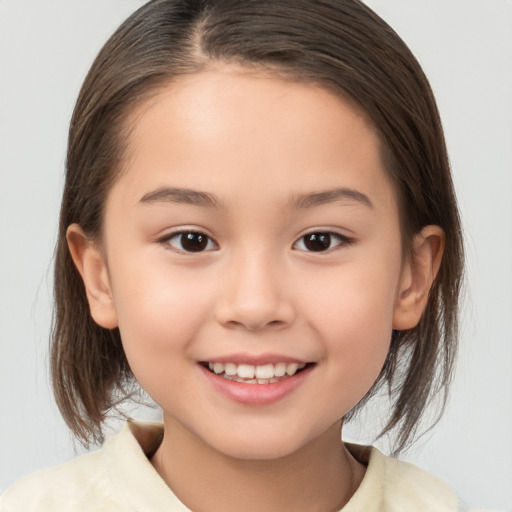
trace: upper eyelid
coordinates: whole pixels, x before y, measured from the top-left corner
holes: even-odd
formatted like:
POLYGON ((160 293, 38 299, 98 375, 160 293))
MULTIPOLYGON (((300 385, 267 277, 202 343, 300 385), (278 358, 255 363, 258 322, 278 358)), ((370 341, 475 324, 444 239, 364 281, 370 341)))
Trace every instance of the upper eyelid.
POLYGON ((156 238, 163 241, 177 235, 185 233, 195 233, 207 236, 211 240, 215 241, 214 237, 207 229, 191 226, 186 226, 184 227, 172 228, 164 231, 161 235, 156 238))
MULTIPOLYGON (((214 236, 206 229, 197 227, 189 226, 191 227, 186 226, 173 229, 158 237, 158 241, 164 242, 178 235, 186 233, 197 233, 207 237, 219 247, 219 244, 214 236)), ((332 228, 314 227, 316 228, 309 229, 298 236, 295 240, 292 245, 294 245, 300 240, 306 236, 313 234, 320 233, 329 234, 338 237, 347 242, 355 242, 355 237, 341 232, 332 228)))
POLYGON ((354 240, 355 238, 354 236, 342 232, 333 228, 312 228, 314 229, 309 229, 298 236, 296 240, 297 241, 306 236, 320 233, 324 234, 328 234, 339 237, 345 240, 354 240))
POLYGON ((336 244, 335 246, 324 251, 304 251, 307 252, 311 252, 315 254, 322 254, 329 253, 337 248, 341 246, 353 245, 356 241, 354 237, 346 235, 332 229, 314 229, 300 235, 293 244, 292 249, 300 242, 309 235, 318 234, 328 234, 339 239, 340 243, 336 244))
MULTIPOLYGON (((219 245, 215 238, 201 229, 187 228, 180 228, 175 230, 174 230, 167 233, 158 238, 158 242, 163 244, 167 243, 175 237, 185 234, 191 234, 189 233, 199 234, 207 237, 215 246, 218 250, 219 245)), ((183 250, 180 251, 189 254, 194 254, 194 252, 183 250)), ((196 255, 197 254, 203 252, 210 252, 204 250, 202 251, 197 251, 196 255)), ((177 249, 175 250, 181 250, 177 249)))

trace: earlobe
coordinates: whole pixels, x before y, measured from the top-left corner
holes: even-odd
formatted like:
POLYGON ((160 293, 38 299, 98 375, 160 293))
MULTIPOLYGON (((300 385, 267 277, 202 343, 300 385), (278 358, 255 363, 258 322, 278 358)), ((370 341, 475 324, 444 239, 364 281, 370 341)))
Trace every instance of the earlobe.
POLYGON ((414 328, 419 322, 427 304, 430 290, 440 268, 445 244, 445 234, 440 226, 430 225, 423 228, 413 241, 413 253, 403 269, 401 281, 397 296, 393 321, 393 329, 400 330, 406 330, 414 328))
POLYGON ((91 315, 95 322, 102 327, 112 329, 118 326, 117 317, 110 284, 106 262, 101 250, 99 246, 88 238, 78 224, 73 224, 68 227, 66 236, 69 249, 74 263, 83 280, 89 304, 91 315))

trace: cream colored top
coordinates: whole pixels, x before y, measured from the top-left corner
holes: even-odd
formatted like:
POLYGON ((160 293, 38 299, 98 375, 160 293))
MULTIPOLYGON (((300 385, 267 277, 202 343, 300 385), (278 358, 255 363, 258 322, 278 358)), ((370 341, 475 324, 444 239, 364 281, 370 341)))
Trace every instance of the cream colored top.
MULTIPOLYGON (((152 466, 148 458, 153 454, 160 443, 163 435, 163 427, 159 424, 129 421, 119 434, 106 441, 102 449, 28 477, 17 483, 0 496, 0 512, 191 512, 173 493, 152 466)), ((365 476, 360 486, 342 512, 459 512, 465 510, 452 490, 443 482, 415 466, 386 456, 374 448, 348 445, 350 450, 357 459, 368 466, 365 476)))

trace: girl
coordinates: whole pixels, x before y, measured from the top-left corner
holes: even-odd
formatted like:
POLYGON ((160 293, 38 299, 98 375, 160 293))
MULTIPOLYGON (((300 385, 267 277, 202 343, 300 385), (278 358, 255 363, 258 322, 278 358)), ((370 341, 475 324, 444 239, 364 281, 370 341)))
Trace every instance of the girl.
POLYGON ((163 425, 131 422, 101 450, 18 483, 0 497, 0 511, 52 510, 337 511, 457 510, 462 508, 452 490, 432 476, 372 449, 341 443, 341 429, 369 399, 383 389, 389 390, 391 409, 383 434, 395 432, 397 453, 411 442, 427 404, 439 393, 442 404, 453 367, 457 338, 457 304, 462 272, 462 245, 459 220, 440 123, 431 90, 417 62, 397 35, 360 1, 231 1, 153 0, 130 17, 104 46, 85 80, 70 126, 67 169, 55 270, 56 317, 51 358, 56 401, 73 433, 85 443, 102 439, 103 421, 136 380, 163 409, 163 425))

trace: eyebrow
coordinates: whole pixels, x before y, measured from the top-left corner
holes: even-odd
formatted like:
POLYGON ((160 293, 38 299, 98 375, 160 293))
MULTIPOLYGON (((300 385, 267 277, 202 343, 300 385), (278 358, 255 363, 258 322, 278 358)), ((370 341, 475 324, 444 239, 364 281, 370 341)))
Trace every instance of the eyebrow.
POLYGON ((220 204, 219 200, 214 195, 204 192, 183 188, 165 187, 161 187, 153 191, 147 193, 141 198, 139 202, 144 204, 159 203, 169 203, 186 204, 203 207, 214 208, 219 208, 220 204))
POLYGON ((372 209, 375 208, 369 197, 365 194, 356 190, 344 187, 318 192, 297 195, 293 197, 290 203, 290 207, 297 209, 304 209, 340 201, 353 201, 364 205, 372 209))
MULTIPOLYGON (((221 208, 221 203, 217 197, 209 193, 185 188, 165 187, 161 187, 144 195, 139 202, 143 204, 161 203, 187 204, 201 207, 214 208, 221 208)), ((373 204, 367 195, 356 190, 344 187, 334 189, 304 194, 299 194, 291 198, 289 205, 294 209, 304 209, 345 200, 358 202, 370 208, 374 208, 373 204)))

